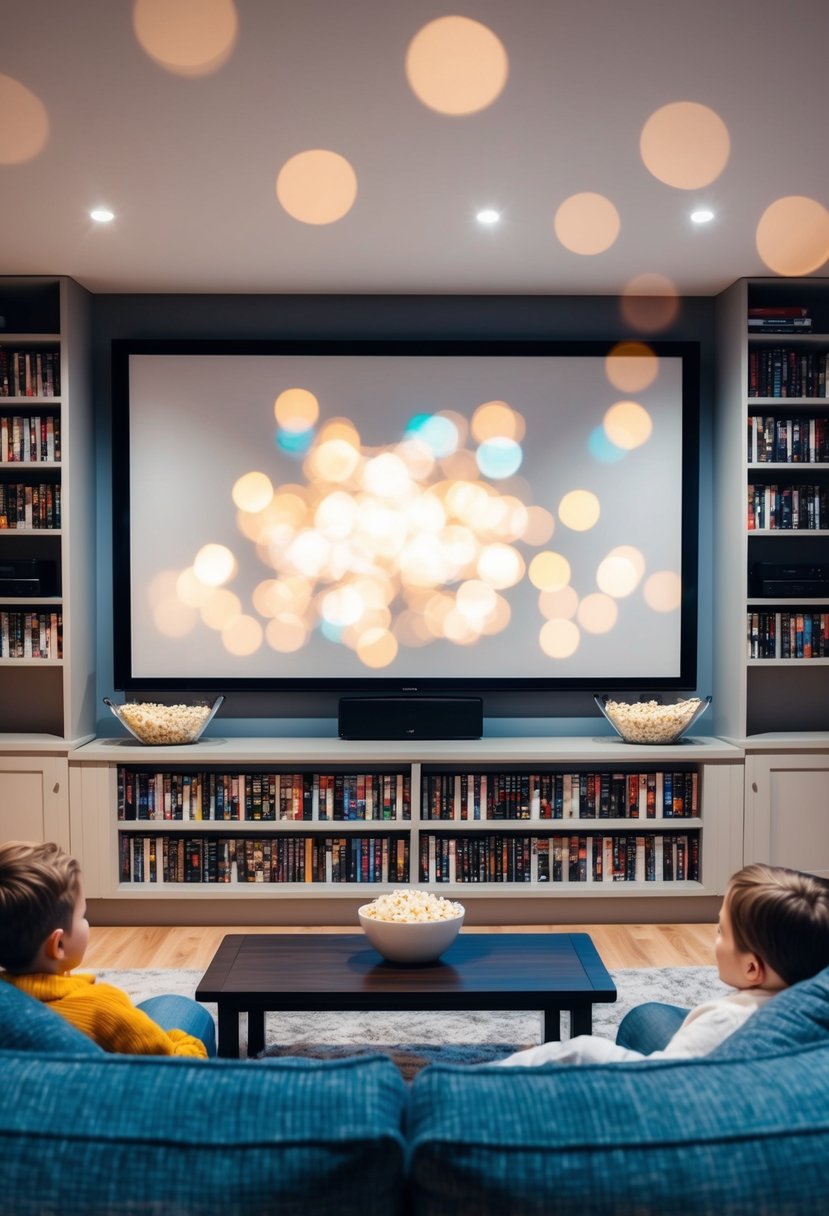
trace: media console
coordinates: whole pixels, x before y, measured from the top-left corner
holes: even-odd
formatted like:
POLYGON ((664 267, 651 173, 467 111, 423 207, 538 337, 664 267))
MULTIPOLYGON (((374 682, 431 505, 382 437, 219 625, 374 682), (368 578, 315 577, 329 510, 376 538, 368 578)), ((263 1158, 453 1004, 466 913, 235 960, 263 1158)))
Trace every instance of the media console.
POLYGON ((498 900, 507 923, 519 904, 527 921, 554 922, 558 900, 720 896, 731 873, 742 864, 742 749, 710 738, 664 747, 630 746, 612 738, 524 738, 468 740, 209 739, 188 747, 142 747, 128 740, 96 740, 70 753, 70 791, 88 898, 172 906, 210 901, 211 914, 232 923, 223 910, 238 899, 268 922, 318 923, 311 900, 324 903, 329 921, 354 922, 356 906, 397 885, 421 885, 474 906, 478 901, 498 900), (249 905, 265 899, 258 914, 249 905))

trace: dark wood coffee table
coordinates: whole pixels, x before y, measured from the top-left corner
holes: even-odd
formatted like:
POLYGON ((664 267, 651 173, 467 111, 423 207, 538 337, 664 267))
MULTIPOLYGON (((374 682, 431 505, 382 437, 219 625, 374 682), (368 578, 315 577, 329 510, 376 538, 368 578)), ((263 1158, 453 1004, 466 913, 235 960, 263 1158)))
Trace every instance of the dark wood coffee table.
POLYGON ((248 1055, 254 1056, 264 1048, 265 1012, 526 1010, 539 1009, 544 1013, 544 1040, 560 1038, 560 1012, 571 1013, 571 1034, 591 1033, 593 1004, 616 1002, 616 989, 588 934, 484 934, 462 933, 436 964, 405 966, 385 962, 362 935, 294 934, 226 935, 196 991, 196 1000, 218 1004, 218 1054, 227 1057, 239 1056, 239 1014, 248 1014, 248 1055))

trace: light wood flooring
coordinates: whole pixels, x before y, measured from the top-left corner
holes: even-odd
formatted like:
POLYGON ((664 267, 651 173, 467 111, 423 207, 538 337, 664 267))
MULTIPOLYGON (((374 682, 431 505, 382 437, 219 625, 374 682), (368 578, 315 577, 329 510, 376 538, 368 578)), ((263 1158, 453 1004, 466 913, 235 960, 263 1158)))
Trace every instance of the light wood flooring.
MULTIPOLYGON (((150 926, 111 927, 95 926, 90 929, 90 939, 83 965, 96 969, 136 969, 141 968, 206 969, 225 934, 354 932, 353 927, 281 927, 277 930, 272 926, 240 927, 168 927, 150 926)), ((586 932, 590 934, 603 961, 609 969, 644 967, 701 966, 712 964, 716 926, 712 924, 510 926, 470 927, 464 932, 586 932)))

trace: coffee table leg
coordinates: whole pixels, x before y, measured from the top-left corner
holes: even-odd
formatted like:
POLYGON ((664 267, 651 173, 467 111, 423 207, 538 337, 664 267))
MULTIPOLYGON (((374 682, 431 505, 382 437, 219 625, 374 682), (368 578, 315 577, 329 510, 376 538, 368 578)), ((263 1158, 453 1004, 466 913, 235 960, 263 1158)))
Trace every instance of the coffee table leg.
POLYGON ((265 1047, 265 1014, 263 1010, 252 1011, 248 1010, 248 1042, 247 1053, 249 1058, 256 1057, 265 1047))
POLYGON ((571 1037, 578 1035, 588 1035, 592 1033, 592 1005, 570 1010, 571 1026, 571 1037))
POLYGON ((234 1009, 229 1009, 218 1002, 218 1044, 217 1049, 219 1057, 228 1058, 239 1058, 239 1023, 238 1012, 234 1009))
POLYGON ((560 1009, 546 1009, 543 1011, 544 1023, 543 1032, 545 1041, 559 1040, 561 1036, 560 1031, 560 1009))

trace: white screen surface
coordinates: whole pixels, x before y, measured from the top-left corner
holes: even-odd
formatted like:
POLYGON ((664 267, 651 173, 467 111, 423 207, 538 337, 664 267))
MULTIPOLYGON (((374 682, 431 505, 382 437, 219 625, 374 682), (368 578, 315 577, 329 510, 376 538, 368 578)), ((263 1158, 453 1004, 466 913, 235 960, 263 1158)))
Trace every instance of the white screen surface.
POLYGON ((133 355, 129 357, 129 466, 131 665, 136 679, 444 680, 449 679, 676 679, 681 661, 682 366, 680 357, 659 356, 652 381, 633 390, 614 387, 602 356, 256 355, 133 355))

